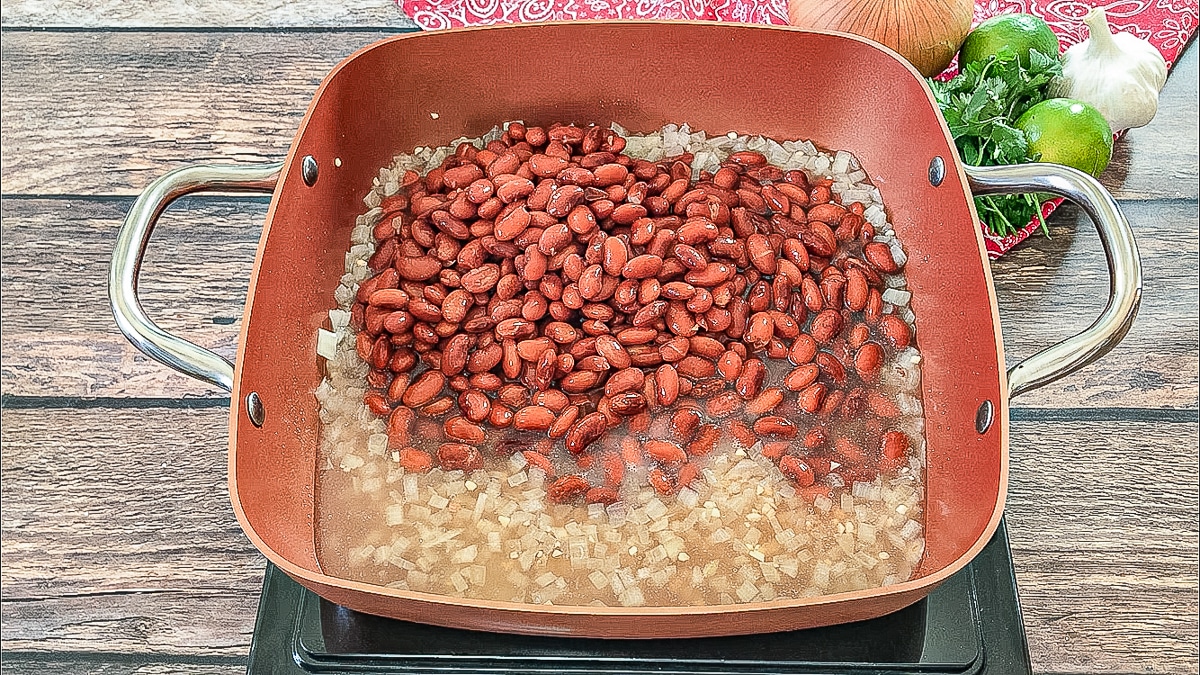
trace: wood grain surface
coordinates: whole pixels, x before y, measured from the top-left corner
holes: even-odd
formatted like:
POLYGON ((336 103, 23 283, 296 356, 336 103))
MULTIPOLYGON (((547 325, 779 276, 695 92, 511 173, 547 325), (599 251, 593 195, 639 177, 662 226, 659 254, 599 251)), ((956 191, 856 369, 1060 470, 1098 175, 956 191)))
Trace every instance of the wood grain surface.
MULTIPOLYGON (((179 165, 214 161, 248 163, 282 159, 316 86, 335 64, 357 49, 395 32, 362 30, 353 32, 305 33, 104 33, 8 31, 3 46, 6 85, 0 95, 5 136, 0 170, 5 192, 44 194, 136 194, 148 181, 179 165)), ((1179 61, 1163 93, 1162 114, 1124 139, 1103 181, 1119 198, 1195 198, 1197 194, 1197 113, 1195 104, 1196 50, 1192 49, 1179 61)))
POLYGON ((253 2, 234 0, 179 1, 175 0, 89 0, 85 2, 61 0, 2 0, 3 27, 105 28, 168 27, 205 28, 224 27, 240 28, 381 27, 406 27, 416 25, 390 0, 362 0, 358 2, 295 2, 287 0, 264 0, 253 2))
MULTIPOLYGON (((218 408, 199 409, 94 407, 3 410, 3 520, 4 649, 193 655, 245 655, 249 642, 264 564, 236 525, 225 487, 226 410, 218 408)), ((1196 422, 1016 422, 1012 426, 1012 474, 1007 511, 1032 654, 1039 670, 1057 672, 1140 672, 1151 661, 1163 672, 1185 672, 1195 657, 1197 559, 1195 517, 1197 474, 1194 451, 1184 463, 1176 454, 1157 451, 1163 442, 1182 447, 1198 433, 1196 422), (1145 484, 1154 484, 1154 497, 1146 498, 1145 484)))
POLYGON ((184 672, 190 675, 242 675, 246 673, 245 660, 233 657, 214 662, 207 659, 183 661, 176 658, 168 658, 161 662, 148 661, 142 658, 125 660, 109 660, 102 655, 85 659, 75 658, 68 660, 57 658, 46 658, 36 653, 5 653, 3 660, 4 672, 13 675, 38 674, 65 672, 86 673, 90 675, 173 675, 184 672))
MULTIPOLYGON (((119 335, 111 319, 105 284, 112 242, 132 198, 151 180, 171 168, 197 162, 249 163, 282 159, 311 95, 328 70, 347 54, 408 24, 391 3, 167 2, 163 0, 3 0, 0 103, 0 315, 0 501, 0 648, 5 672, 228 673, 243 672, 265 563, 237 527, 225 488, 226 395, 145 359, 119 335)), ((1198 177, 1197 48, 1191 46, 1171 73, 1155 122, 1122 138, 1103 181, 1119 199, 1138 236, 1146 280, 1142 310, 1127 339, 1101 363, 1017 400, 1012 425, 1012 471, 1007 514, 1033 662, 1037 673, 1197 673, 1197 531, 1200 364, 1198 177)), ((266 201, 243 196, 184 199, 164 216, 147 253, 141 287, 147 311, 165 328, 232 357, 266 201)), ((1038 236, 993 264, 1009 365, 1086 327, 1099 313, 1107 295, 1107 270, 1094 229, 1076 209, 1064 208, 1051 219, 1051 238, 1038 236)))

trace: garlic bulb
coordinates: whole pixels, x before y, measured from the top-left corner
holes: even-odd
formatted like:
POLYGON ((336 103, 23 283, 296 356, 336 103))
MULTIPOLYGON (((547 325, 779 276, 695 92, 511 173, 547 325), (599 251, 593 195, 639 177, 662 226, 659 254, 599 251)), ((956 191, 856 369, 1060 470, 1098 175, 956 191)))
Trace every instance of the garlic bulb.
POLYGON ((1167 72, 1165 60, 1155 47, 1146 41, 1127 33, 1111 33, 1104 9, 1094 8, 1083 18, 1091 35, 1088 39, 1068 49, 1062 57, 1063 77, 1051 85, 1051 96, 1079 99, 1094 106, 1109 123, 1114 132, 1147 124, 1156 115, 1159 92, 1165 83, 1167 72))
POLYGON ((801 28, 846 32, 872 39, 894 50, 911 63, 926 77, 935 76, 945 69, 954 57, 970 29, 974 4, 973 0, 859 0, 855 2, 840 0, 787 0, 789 24, 801 28))

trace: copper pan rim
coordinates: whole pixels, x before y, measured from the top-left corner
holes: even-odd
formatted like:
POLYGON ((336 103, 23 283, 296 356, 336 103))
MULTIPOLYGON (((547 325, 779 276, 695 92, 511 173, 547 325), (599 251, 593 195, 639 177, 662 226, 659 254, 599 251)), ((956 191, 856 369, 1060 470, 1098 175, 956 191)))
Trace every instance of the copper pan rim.
MULTIPOLYGON (((249 323, 247 315, 242 324, 232 400, 236 403, 230 417, 229 490, 236 517, 248 537, 267 559, 297 581, 439 607, 479 608, 517 613, 568 616, 631 617, 710 616, 757 613, 770 610, 834 605, 915 593, 914 602, 970 563, 994 535, 1003 514, 1009 474, 1008 435, 1008 400, 1002 396, 997 402, 996 420, 1000 435, 1000 459, 999 492, 988 522, 973 543, 956 559, 934 571, 900 583, 858 591, 764 602, 704 606, 626 607, 564 606, 481 600, 390 588, 333 577, 299 566, 267 544, 249 520, 238 496, 236 463, 238 418, 236 404, 241 398, 243 354, 249 323)), ((530 30, 561 25, 606 27, 621 26, 674 25, 699 26, 716 31, 731 28, 832 36, 866 45, 881 52, 906 69, 923 87, 929 105, 937 109, 932 93, 921 74, 894 50, 867 38, 848 33, 779 26, 701 21, 635 20, 559 21, 440 29, 436 34, 466 34, 497 31, 530 30)), ((312 98, 284 163, 285 172, 293 168, 301 152, 298 143, 330 82, 353 61, 364 54, 394 42, 422 39, 431 33, 415 32, 386 38, 363 47, 348 56, 329 72, 312 98)), ((1004 364, 997 299, 988 266, 984 264, 999 363, 1004 364)), ((248 292, 249 297, 255 297, 258 267, 278 203, 279 188, 272 199, 248 292)), ((967 178, 958 157, 954 153, 947 159, 964 190, 969 194, 967 178)), ((987 263, 983 236, 976 228, 975 235, 979 258, 987 263)), ((1000 369, 1001 391, 1008 390, 1004 370, 1000 369)), ((950 132, 939 115, 942 132, 949 143, 950 132)), ((972 217, 977 218, 973 201, 967 200, 972 217)))
POLYGON ((1006 501, 1009 471, 1009 405, 1011 397, 1041 387, 1100 359, 1126 336, 1141 303, 1141 265, 1131 227, 1109 192, 1088 174, 1054 164, 964 167, 925 80, 891 50, 856 36, 786 27, 670 21, 589 21, 467 28, 389 38, 358 50, 328 73, 309 105, 283 165, 186 165, 151 182, 133 204, 117 237, 107 285, 117 326, 140 351, 182 373, 231 391, 229 492, 236 517, 250 540, 273 564, 322 597, 352 610, 442 626, 499 632, 610 638, 679 638, 784 631, 874 618, 914 603, 972 560, 996 531, 1006 501), (329 299, 343 272, 348 227, 362 211, 361 192, 397 150, 480 134, 501 119, 522 119, 528 123, 618 121, 634 132, 682 122, 715 134, 734 130, 778 139, 799 138, 855 153, 888 205, 889 220, 906 245, 910 307, 921 320, 921 387, 925 428, 925 548, 910 581, 858 591, 742 604, 672 607, 550 606, 460 598, 343 580, 325 575, 317 555, 315 503, 319 424, 312 393, 324 374, 315 353, 316 332, 328 319, 329 299), (1006 369, 997 300, 972 195, 1048 192, 1075 201, 1096 225, 1111 275, 1108 303, 1090 327, 1006 369), (206 191, 273 192, 251 275, 235 363, 160 328, 145 313, 137 293, 137 276, 153 227, 166 205, 181 195, 206 191), (585 64, 587 77, 562 77, 562 63, 585 64), (716 58, 733 48, 739 58, 716 58))

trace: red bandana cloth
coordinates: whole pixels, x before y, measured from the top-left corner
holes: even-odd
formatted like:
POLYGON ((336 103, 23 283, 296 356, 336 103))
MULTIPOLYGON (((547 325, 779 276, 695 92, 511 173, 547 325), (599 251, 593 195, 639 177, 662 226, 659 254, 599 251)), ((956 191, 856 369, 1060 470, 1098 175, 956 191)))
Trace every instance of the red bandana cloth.
MULTIPOLYGON (((786 0, 396 0, 402 10, 425 30, 478 25, 581 19, 681 19, 783 25, 787 25, 786 0)), ((975 4, 975 24, 998 14, 1019 12, 1033 14, 1044 18, 1057 35, 1064 49, 1086 38, 1083 16, 1094 6, 1104 7, 1111 25, 1117 31, 1132 33, 1157 47, 1170 67, 1183 50, 1197 26, 1200 10, 1197 0, 1117 0, 1106 2, 1095 0, 986 0, 975 4)), ((1038 229, 1036 218, 1014 235, 999 237, 982 227, 989 256, 995 258, 1010 250, 1038 229)), ((1062 201, 1052 200, 1042 205, 1043 216, 1048 216, 1062 201)))

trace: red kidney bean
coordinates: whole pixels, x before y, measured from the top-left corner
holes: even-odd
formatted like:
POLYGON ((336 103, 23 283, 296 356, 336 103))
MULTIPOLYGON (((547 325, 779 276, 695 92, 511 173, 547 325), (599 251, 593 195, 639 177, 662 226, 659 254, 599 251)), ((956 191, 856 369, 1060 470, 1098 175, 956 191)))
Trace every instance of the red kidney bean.
POLYGON ((569 503, 585 497, 593 487, 585 479, 577 475, 558 477, 547 489, 547 498, 554 503, 569 503))
POLYGON ((734 383, 735 389, 742 398, 748 400, 757 396, 766 377, 766 367, 760 360, 753 358, 744 361, 741 371, 734 383))
POLYGON ((512 423, 514 428, 523 431, 546 431, 552 426, 556 416, 551 409, 540 406, 526 406, 515 411, 512 423))
POLYGON ((789 455, 780 459, 780 469, 782 473, 801 487, 808 487, 813 485, 815 481, 815 476, 814 472, 808 463, 795 456, 789 455))
POLYGON ((796 436, 798 432, 797 426, 793 422, 782 416, 765 416, 757 419, 753 426, 754 432, 760 436, 774 436, 782 438, 792 438, 796 436))
POLYGON ((643 451, 647 457, 653 461, 665 466, 675 466, 683 464, 687 461, 687 455, 683 449, 678 445, 672 442, 663 440, 648 440, 643 445, 643 451))
POLYGON ((630 367, 618 371, 609 376, 606 382, 604 391, 606 395, 610 397, 623 392, 638 390, 642 385, 644 380, 645 374, 640 368, 630 367))
POLYGON ((701 357, 688 355, 675 364, 675 369, 682 375, 694 379, 710 377, 715 374, 716 368, 714 363, 701 357))
POLYGON ((797 392, 801 391, 817 380, 820 374, 820 369, 818 365, 813 363, 807 363, 797 367, 788 373, 784 380, 784 386, 790 390, 797 392))
POLYGON ((673 404, 679 395, 679 377, 677 372, 674 367, 668 364, 662 364, 655 372, 656 393, 659 404, 666 406, 673 404))
POLYGON ((894 315, 884 315, 879 320, 878 327, 879 331, 892 347, 897 350, 901 350, 907 348, 911 341, 911 330, 908 325, 901 319, 894 315))
POLYGON ((578 419, 581 413, 581 408, 577 405, 573 405, 565 408, 555 419, 547 430, 549 438, 560 438, 564 436, 570 428, 578 419))
POLYGON ((888 459, 893 460, 903 459, 907 455, 910 445, 910 439, 902 432, 893 430, 885 433, 882 438, 880 450, 881 454, 888 459))
POLYGON ((803 411, 810 413, 816 413, 821 409, 826 393, 826 386, 820 383, 813 383, 799 393, 798 404, 803 411))
MULTIPOLYGON (((713 424, 707 424, 700 427, 697 431, 692 441, 687 444, 687 454, 692 457, 707 455, 714 449, 722 434, 721 427, 713 424)), ((684 471, 690 467, 698 474, 698 468, 693 462, 680 469, 679 480, 681 486, 691 482, 693 477, 685 479, 684 471)))
POLYGON ((690 349, 691 343, 687 337, 678 336, 668 340, 659 346, 659 352, 662 360, 672 364, 682 359, 688 355, 690 349))
POLYGON ((783 401, 783 392, 779 388, 771 387, 761 392, 746 403, 745 409, 748 415, 754 416, 761 415, 776 409, 783 401))
MULTIPOLYGON (((883 425, 900 414, 891 397, 873 389, 888 355, 912 345, 912 329, 897 316, 883 314, 883 275, 901 271, 888 245, 875 241, 861 204, 844 205, 831 193, 832 181, 771 166, 760 152, 735 152, 714 172, 692 182, 691 155, 650 163, 623 155, 624 140, 602 127, 529 127, 513 122, 503 137, 480 150, 466 143, 426 176, 406 172, 401 192, 385 200, 370 269, 380 271, 360 284, 351 315, 359 357, 370 366, 364 402, 376 414, 389 416, 389 446, 400 448, 402 465, 427 472, 435 458, 410 445, 414 415, 422 416, 417 435, 452 440, 437 447, 436 459, 443 468, 469 470, 483 466, 476 446, 487 440, 483 425, 545 434, 537 449, 548 453, 559 438, 584 469, 595 457, 588 449, 612 426, 628 423, 630 434, 653 434, 656 407, 680 444, 651 440, 661 458, 649 481, 665 495, 692 481, 700 468, 685 457, 710 452, 727 423, 735 440, 748 448, 761 437, 790 439, 800 434, 798 411, 860 424, 887 461, 902 461, 908 450, 908 437, 883 425), (768 384, 766 359, 792 362, 768 384), (696 404, 722 423, 705 425, 696 404), (429 416, 451 415, 428 429, 429 416)), ((618 497, 606 463, 605 487, 590 486, 580 475, 554 478, 552 500, 610 503, 618 497)), ((827 472, 817 457, 801 460, 789 454, 791 440, 777 440, 763 446, 788 477, 804 487, 827 472)), ((802 438, 808 449, 827 446, 825 427, 811 427, 802 438)), ((544 454, 535 454, 552 477, 554 466, 544 454)))
POLYGON ((882 347, 878 343, 872 342, 865 342, 858 350, 854 357, 854 367, 857 374, 864 382, 873 383, 878 380, 884 355, 882 347))
POLYGON ((726 381, 734 381, 741 373, 743 362, 743 357, 735 351, 729 350, 722 354, 717 364, 717 371, 726 381))
POLYGON ((583 417, 570 427, 564 437, 564 443, 567 450, 574 454, 579 454, 589 445, 598 439, 607 427, 607 421, 602 413, 594 412, 583 417))
POLYGON ((900 267, 893 258, 890 247, 886 244, 875 242, 868 242, 863 247, 863 254, 867 261, 884 273, 893 274, 899 272, 900 267))
POLYGON ((742 407, 742 401, 736 392, 732 391, 723 391, 708 399, 705 405, 706 413, 711 417, 721 418, 726 417, 732 414, 742 407))
POLYGON ((700 413, 696 408, 680 408, 671 416, 669 428, 671 432, 676 438, 685 439, 691 436, 699 426, 702 419, 700 413))
POLYGON ((460 443, 444 443, 439 446, 437 453, 438 462, 444 469, 470 471, 482 468, 483 464, 483 455, 473 446, 460 443))
POLYGON ((736 419, 729 422, 729 429, 730 433, 737 442, 745 448, 749 448, 758 442, 758 438, 746 423, 741 420, 736 419))

